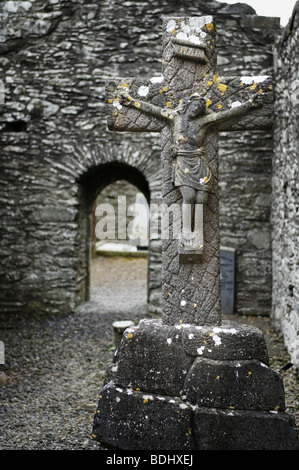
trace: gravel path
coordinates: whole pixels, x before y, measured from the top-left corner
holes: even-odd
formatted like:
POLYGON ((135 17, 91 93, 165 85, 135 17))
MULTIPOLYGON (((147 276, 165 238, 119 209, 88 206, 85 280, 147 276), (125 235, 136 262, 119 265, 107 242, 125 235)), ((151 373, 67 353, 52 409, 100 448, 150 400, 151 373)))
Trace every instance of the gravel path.
MULTIPOLYGON (((91 301, 80 306, 74 314, 61 316, 10 317, 0 318, 0 338, 5 344, 5 365, 0 368, 0 450, 99 450, 99 444, 91 439, 92 423, 98 395, 103 382, 107 364, 111 362, 113 355, 114 339, 112 323, 117 320, 130 319, 137 322, 148 315, 146 305, 146 259, 104 258, 100 257, 93 263, 92 273, 91 301)), ((281 340, 271 326, 268 318, 243 318, 239 321, 255 324, 263 330, 268 344, 271 361, 271 367, 281 373, 285 382, 287 411, 296 415, 297 423, 299 428, 299 379, 293 367, 289 367, 289 357, 284 348, 281 340)))

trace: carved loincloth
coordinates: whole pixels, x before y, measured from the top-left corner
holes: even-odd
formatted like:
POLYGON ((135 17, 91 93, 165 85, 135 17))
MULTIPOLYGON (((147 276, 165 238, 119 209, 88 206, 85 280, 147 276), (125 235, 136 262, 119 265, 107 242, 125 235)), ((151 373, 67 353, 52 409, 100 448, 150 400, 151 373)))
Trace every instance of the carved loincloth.
POLYGON ((193 151, 186 151, 175 149, 174 154, 177 160, 173 164, 173 181, 176 186, 188 186, 194 189, 211 192, 212 188, 212 173, 205 155, 204 147, 202 147, 193 151))

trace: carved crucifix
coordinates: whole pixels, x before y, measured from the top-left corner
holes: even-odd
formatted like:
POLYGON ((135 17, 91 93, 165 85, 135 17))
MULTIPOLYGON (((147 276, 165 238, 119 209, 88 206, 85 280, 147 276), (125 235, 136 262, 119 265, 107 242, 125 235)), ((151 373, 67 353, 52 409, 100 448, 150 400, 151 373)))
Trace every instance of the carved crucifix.
POLYGON ((179 238, 175 232, 173 223, 168 227, 167 236, 162 237, 162 295, 163 323, 171 325, 183 323, 198 325, 221 325, 220 284, 220 259, 218 184, 218 154, 217 141, 218 131, 266 129, 272 126, 273 89, 270 77, 220 77, 218 73, 215 43, 216 29, 211 16, 201 17, 165 18, 163 26, 163 48, 162 75, 145 81, 137 78, 113 79, 106 84, 109 129, 114 131, 161 132, 163 184, 162 193, 165 212, 174 207, 179 207, 181 220, 179 238))

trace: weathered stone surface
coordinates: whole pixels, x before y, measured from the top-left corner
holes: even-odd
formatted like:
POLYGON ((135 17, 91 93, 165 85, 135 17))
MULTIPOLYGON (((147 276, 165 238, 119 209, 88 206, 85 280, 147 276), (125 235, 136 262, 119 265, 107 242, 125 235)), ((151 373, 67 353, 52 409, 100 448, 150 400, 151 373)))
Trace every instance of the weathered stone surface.
POLYGON ((94 438, 115 447, 127 450, 174 450, 178 449, 187 450, 194 449, 194 443, 191 429, 192 408, 177 398, 137 392, 130 389, 121 388, 110 383, 104 387, 100 393, 97 411, 95 415, 93 430, 94 438))
MULTIPOLYGON (((169 450, 174 449, 226 449, 289 449, 296 448, 297 431, 293 417, 284 413, 284 396, 281 376, 275 373, 259 360, 213 360, 202 357, 189 356, 184 348, 184 334, 190 335, 196 328, 190 326, 172 327, 163 325, 157 320, 144 320, 136 327, 127 329, 124 334, 121 345, 116 353, 113 364, 108 367, 105 383, 98 400, 98 410, 94 417, 94 438, 119 449, 169 450), (263 436, 263 431, 270 434, 263 436)), ((256 335, 255 329, 248 329, 247 338, 250 343, 250 334, 256 335)), ((217 338, 208 347, 216 349, 217 338)), ((235 344, 227 341, 227 348, 235 344)))
POLYGON ((185 352, 182 343, 182 332, 172 327, 167 326, 155 321, 144 320, 136 327, 127 329, 124 334, 120 347, 117 354, 117 360, 114 367, 115 371, 113 379, 116 384, 125 387, 158 393, 171 396, 179 396, 180 392, 182 388, 188 371, 194 359, 185 352))
POLYGON ((186 378, 185 384, 181 395, 188 402, 194 405, 213 408, 250 410, 281 411, 285 410, 284 388, 282 377, 264 364, 256 360, 246 361, 217 361, 204 358, 197 358, 192 366, 186 378))
POLYGON ((196 442, 196 448, 199 450, 299 450, 299 444, 294 417, 283 413, 273 413, 249 411, 221 410, 198 408, 194 414, 194 435, 196 442))
POLYGON ((267 365, 269 364, 267 346, 262 332, 256 327, 229 321, 223 321, 220 326, 203 326, 193 327, 187 324, 175 327, 183 332, 182 336, 184 347, 187 353, 193 356, 199 356, 217 360, 238 360, 257 359, 267 365))
MULTIPOLYGON (((91 187, 100 191, 112 178, 128 177, 138 186, 140 174, 148 184, 151 202, 161 202, 160 138, 149 134, 138 136, 116 136, 107 131, 104 109, 104 80, 117 76, 142 74, 148 78, 161 75, 161 17, 183 14, 187 16, 214 15, 218 26, 219 62, 220 75, 253 75, 258 70, 264 75, 272 75, 272 44, 280 31, 278 19, 260 17, 250 13, 228 13, 223 3, 187 0, 177 8, 172 1, 151 0, 151 9, 146 1, 124 3, 117 0, 106 2, 75 0, 71 2, 55 1, 13 2, 4 0, 0 15, 2 20, 0 69, 5 88, 5 101, 0 110, 1 146, 1 310, 5 312, 31 310, 41 304, 46 312, 67 312, 88 297, 88 267, 87 248, 90 238, 87 230, 90 207, 84 204, 85 197, 95 200, 96 192, 91 196, 91 187), (61 269, 56 284, 46 282, 42 262, 45 253, 50 255, 48 266, 55 270, 55 258, 62 253, 67 257, 70 253, 77 259, 76 276, 69 280, 68 273, 61 269), (49 223, 45 220, 44 205, 58 208, 60 215, 66 207, 78 210, 77 225, 65 224, 62 214, 57 222, 48 210, 49 223), (28 254, 32 262, 25 266, 4 266, 5 259, 20 253, 28 254), (131 170, 120 175, 112 161, 131 170), (43 220, 38 220, 34 213, 43 215, 43 220), (37 239, 37 233, 42 229, 44 234, 37 239)), ((265 249, 256 250, 247 240, 248 227, 270 230, 269 219, 271 159, 271 135, 266 131, 245 133, 220 133, 220 151, 221 234, 223 244, 237 249, 237 310, 246 314, 269 314, 271 302, 271 253, 265 249)), ((161 306, 161 258, 149 248, 149 298, 156 311, 161 306)))
POLYGON ((275 106, 275 125, 274 140, 275 146, 273 163, 272 194, 272 209, 271 218, 273 231, 272 235, 273 257, 273 277, 272 316, 277 326, 283 333, 285 342, 291 357, 291 361, 299 368, 299 309, 299 257, 298 242, 299 224, 298 209, 299 193, 298 137, 299 121, 298 115, 299 95, 299 59, 298 55, 299 31, 299 4, 297 0, 294 6, 293 14, 280 40, 277 44, 277 51, 275 69, 277 75, 276 80, 277 86, 275 106))

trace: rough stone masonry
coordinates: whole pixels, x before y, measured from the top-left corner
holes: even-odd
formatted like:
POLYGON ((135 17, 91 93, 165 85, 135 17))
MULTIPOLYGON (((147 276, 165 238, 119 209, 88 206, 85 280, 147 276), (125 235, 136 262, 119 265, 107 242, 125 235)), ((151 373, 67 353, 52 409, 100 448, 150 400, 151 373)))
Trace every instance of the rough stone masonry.
POLYGON ((217 73, 216 46, 216 28, 211 16, 199 17, 165 18, 164 23, 162 77, 144 82, 135 78, 110 80, 107 86, 109 128, 116 130, 142 131, 146 130, 161 131, 163 178, 163 197, 166 207, 186 202, 200 206, 200 213, 193 212, 193 227, 200 232, 200 245, 184 233, 184 214, 182 209, 181 237, 174 239, 172 230, 163 240, 163 321, 143 321, 136 327, 126 330, 99 397, 98 407, 94 420, 94 438, 116 448, 132 449, 298 449, 298 437, 293 417, 285 414, 284 394, 282 378, 268 367, 267 350, 264 339, 258 329, 221 321, 219 279, 219 242, 217 129, 262 129, 272 125, 272 85, 267 77, 257 77, 252 86, 236 77, 223 78, 217 73), (190 201, 190 189, 201 194, 190 201), (177 179, 177 169, 183 164, 183 174, 177 179), (202 186, 193 186, 197 176, 202 186))

